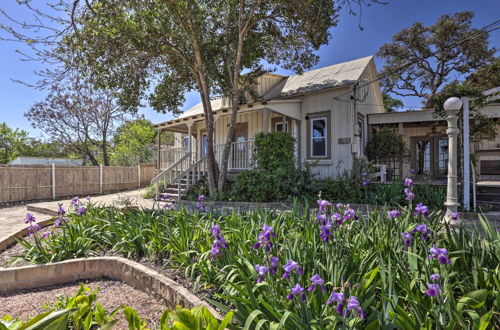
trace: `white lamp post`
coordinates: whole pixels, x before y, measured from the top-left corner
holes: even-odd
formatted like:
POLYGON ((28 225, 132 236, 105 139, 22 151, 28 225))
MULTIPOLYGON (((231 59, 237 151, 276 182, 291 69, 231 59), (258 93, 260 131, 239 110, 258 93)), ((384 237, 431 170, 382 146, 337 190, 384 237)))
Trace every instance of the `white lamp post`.
POLYGON ((459 203, 458 202, 457 177, 457 137, 460 131, 457 126, 458 115, 457 115, 462 106, 462 101, 456 97, 452 97, 445 100, 444 107, 447 113, 447 118, 448 127, 446 131, 448 138, 448 164, 447 187, 447 196, 444 204, 446 207, 446 213, 444 219, 445 222, 456 223, 452 218, 452 214, 457 212, 459 203))

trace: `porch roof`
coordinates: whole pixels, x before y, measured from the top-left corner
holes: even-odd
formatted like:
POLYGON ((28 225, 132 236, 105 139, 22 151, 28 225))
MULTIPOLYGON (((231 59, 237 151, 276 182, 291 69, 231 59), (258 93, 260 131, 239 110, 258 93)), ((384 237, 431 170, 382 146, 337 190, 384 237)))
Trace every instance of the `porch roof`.
MULTIPOLYGON (((433 122, 443 120, 442 118, 437 118, 433 116, 434 110, 432 109, 427 109, 423 110, 415 110, 399 112, 378 113, 368 114, 368 124, 373 125, 393 124, 398 123, 425 122, 433 122)), ((485 106, 481 109, 481 113, 487 117, 492 118, 500 118, 500 104, 493 104, 485 106)))
MULTIPOLYGON (((238 113, 253 111, 267 110, 287 116, 300 121, 301 107, 302 99, 288 99, 284 100, 279 100, 261 101, 249 104, 240 105, 238 113)), ((187 133, 188 129, 188 124, 191 122, 203 120, 204 116, 202 104, 198 104, 177 118, 154 125, 155 128, 167 130, 182 133, 187 133)), ((230 109, 222 106, 222 100, 212 100, 212 106, 213 114, 218 117, 227 116, 231 115, 230 109)))

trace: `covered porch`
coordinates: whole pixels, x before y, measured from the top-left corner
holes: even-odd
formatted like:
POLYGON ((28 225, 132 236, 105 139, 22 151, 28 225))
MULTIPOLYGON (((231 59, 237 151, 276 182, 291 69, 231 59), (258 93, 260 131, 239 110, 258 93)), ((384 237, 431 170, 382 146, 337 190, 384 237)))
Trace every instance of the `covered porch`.
MULTIPOLYGON (((260 102, 240 106, 237 117, 235 130, 232 139, 228 165, 229 171, 236 172, 251 168, 253 166, 252 155, 255 135, 261 132, 285 131, 293 135, 296 140, 296 155, 299 156, 300 136, 300 114, 301 100, 275 100, 277 101, 260 102)), ((157 170, 161 172, 171 167, 182 160, 187 158, 187 163, 193 164, 204 158, 207 152, 207 135, 202 107, 196 111, 190 110, 191 114, 187 113, 177 119, 155 125, 159 132, 158 137, 157 170), (174 132, 175 142, 172 147, 165 147, 161 145, 161 134, 166 131, 174 132)), ((214 138, 216 161, 221 164, 225 144, 230 124, 230 109, 221 108, 213 110, 215 123, 214 138)))

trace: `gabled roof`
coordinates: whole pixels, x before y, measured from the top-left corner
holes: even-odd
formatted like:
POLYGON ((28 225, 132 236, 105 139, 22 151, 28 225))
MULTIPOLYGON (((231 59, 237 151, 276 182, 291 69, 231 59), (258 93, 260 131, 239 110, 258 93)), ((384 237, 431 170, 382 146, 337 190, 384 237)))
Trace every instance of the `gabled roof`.
POLYGON ((264 100, 267 100, 291 96, 300 95, 321 90, 346 85, 353 84, 358 81, 360 77, 370 62, 373 58, 373 56, 366 57, 321 68, 305 72, 299 75, 295 75, 285 78, 267 92, 263 97, 264 100))
MULTIPOLYGON (((374 56, 368 56, 362 58, 340 63, 317 69, 305 72, 299 75, 286 76, 276 75, 284 78, 281 80, 259 99, 266 101, 314 92, 322 90, 356 83, 374 56)), ((180 115, 177 119, 182 119, 203 114, 203 107, 201 102, 200 102, 180 115)), ((218 98, 211 101, 213 111, 223 109, 222 98, 218 98)))

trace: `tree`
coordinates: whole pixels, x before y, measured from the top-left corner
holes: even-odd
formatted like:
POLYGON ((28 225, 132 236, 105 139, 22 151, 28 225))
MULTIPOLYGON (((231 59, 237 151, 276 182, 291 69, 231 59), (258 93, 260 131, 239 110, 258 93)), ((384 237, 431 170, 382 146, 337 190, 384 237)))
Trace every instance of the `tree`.
POLYGON ((495 57, 492 63, 479 69, 471 74, 466 78, 465 83, 468 87, 477 91, 483 92, 490 89, 500 86, 500 57, 495 57))
POLYGON ((23 151, 25 150, 27 145, 31 138, 29 137, 27 132, 23 130, 15 129, 10 128, 5 122, 0 123, 0 164, 7 164, 13 160, 17 157, 23 155, 23 151))
POLYGON ((389 94, 385 93, 383 93, 383 98, 384 110, 387 112, 396 112, 400 110, 403 106, 403 102, 401 100, 393 98, 389 94))
POLYGON ((156 131, 151 123, 144 119, 139 119, 134 121, 129 121, 123 124, 117 129, 117 133, 113 140, 113 145, 111 159, 111 164, 121 166, 133 166, 152 161, 152 153, 151 146, 154 142, 156 134, 156 131))
MULTIPOLYGON (((337 23, 337 13, 341 5, 353 3, 360 4, 379 1, 351 0, 291 0, 287 1, 269 0, 201 0, 195 1, 123 0, 58 0, 52 7, 64 14, 53 21, 64 26, 48 43, 45 35, 37 38, 19 33, 10 27, 3 28, 16 39, 31 44, 36 57, 49 61, 54 60, 62 63, 61 68, 43 76, 58 76, 73 68, 83 73, 97 85, 103 88, 119 89, 120 105, 128 109, 137 108, 146 97, 157 111, 177 113, 187 91, 197 90, 202 101, 207 135, 208 181, 211 194, 215 193, 219 181, 218 189, 223 190, 227 167, 229 150, 242 90, 252 82, 250 78, 263 69, 259 66, 263 61, 300 71, 310 67, 317 62, 316 50, 328 41, 329 29, 337 23), (213 96, 228 97, 231 109, 231 122, 219 175, 214 153, 213 138, 214 118, 210 101, 213 96), (49 44, 50 51, 40 51, 36 46, 49 44), (251 74, 242 76, 243 71, 251 74)), ((29 25, 18 24, 21 28, 48 31, 54 28, 38 21, 29 25)), ((38 10, 34 10, 36 16, 50 20, 54 15, 40 14, 38 10)), ((22 1, 29 6, 32 0, 22 1)))
POLYGON ((65 39, 64 50, 76 51, 89 77, 97 77, 97 83, 106 88, 117 87, 121 92, 121 104, 132 108, 138 106, 147 91, 154 90, 149 96, 150 105, 159 111, 176 113, 184 100, 184 93, 194 89, 198 90, 202 101, 207 132, 208 181, 211 194, 224 189, 230 146, 242 93, 256 74, 263 71, 260 65, 262 60, 299 71, 312 66, 319 59, 313 52, 328 41, 330 27, 336 24, 336 10, 333 2, 328 0, 314 1, 295 0, 286 2, 258 0, 250 1, 177 1, 93 1, 92 11, 87 11, 78 19, 79 31, 65 39), (219 173, 214 154, 213 137, 214 117, 209 99, 218 95, 228 98, 231 110, 231 119, 219 173), (244 71, 250 72, 243 76, 244 71))
POLYGON ((93 166, 99 165, 99 158, 102 157, 102 164, 109 166, 109 142, 117 125, 124 121, 127 115, 115 102, 115 98, 109 91, 95 90, 90 84, 82 82, 76 78, 68 83, 62 82, 57 85, 53 85, 49 94, 44 100, 33 105, 25 114, 35 128, 42 130, 52 140, 70 147, 73 152, 90 161, 93 166))
POLYGON ((488 39, 489 35, 487 31, 477 29, 472 26, 473 13, 466 11, 440 17, 434 25, 426 27, 421 23, 415 23, 410 27, 404 29, 393 36, 392 42, 384 45, 380 48, 377 55, 384 59, 386 63, 381 74, 383 75, 382 82, 385 92, 401 96, 414 96, 422 98, 426 102, 432 99, 446 83, 452 75, 467 74, 488 64, 496 50, 488 46, 488 39))

